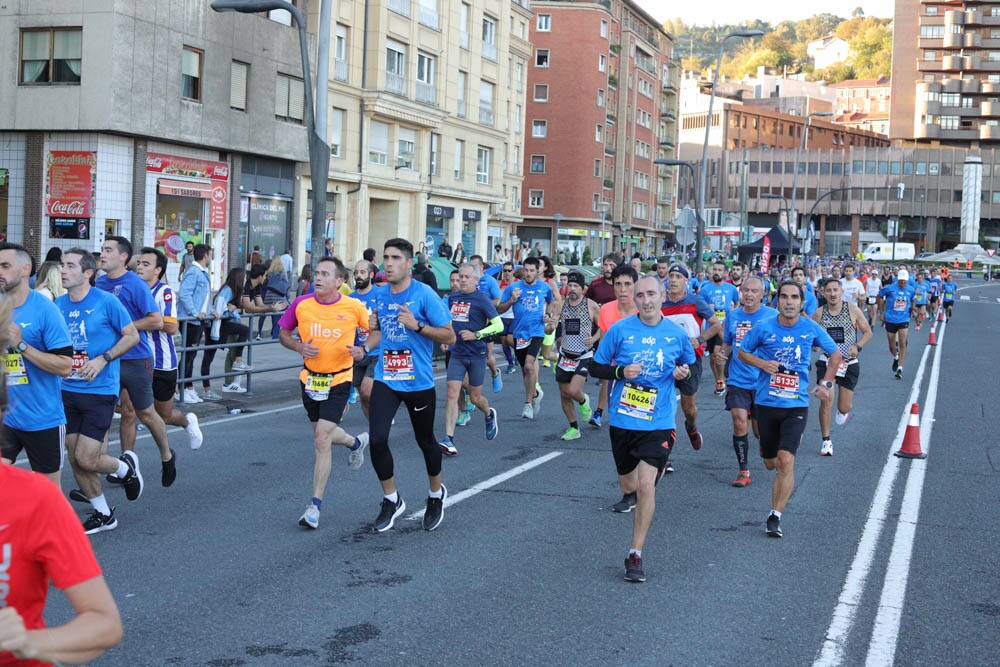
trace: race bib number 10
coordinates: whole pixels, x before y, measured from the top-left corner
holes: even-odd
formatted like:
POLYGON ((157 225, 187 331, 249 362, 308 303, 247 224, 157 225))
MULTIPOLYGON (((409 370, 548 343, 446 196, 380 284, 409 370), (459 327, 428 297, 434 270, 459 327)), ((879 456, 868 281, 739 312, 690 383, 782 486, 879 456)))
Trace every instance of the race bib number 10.
POLYGON ((652 420, 657 398, 657 389, 626 382, 622 390, 617 410, 619 414, 647 421, 652 420))

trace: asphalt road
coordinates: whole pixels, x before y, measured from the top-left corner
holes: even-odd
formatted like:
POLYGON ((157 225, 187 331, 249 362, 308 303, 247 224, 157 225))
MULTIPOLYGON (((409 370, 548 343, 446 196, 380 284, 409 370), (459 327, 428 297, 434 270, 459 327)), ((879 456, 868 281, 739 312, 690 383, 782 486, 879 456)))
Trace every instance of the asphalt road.
MULTIPOLYGON (((882 329, 864 353, 855 410, 846 426, 834 428, 835 457, 819 457, 818 419, 812 411, 796 466, 796 488, 782 520, 784 540, 766 539, 762 526, 769 507, 772 475, 752 456, 752 484, 743 490, 729 486, 736 472, 729 417, 713 394, 707 366, 699 399, 705 447, 694 453, 681 434, 673 460, 677 471, 659 485, 656 516, 643 553, 648 582, 630 585, 621 579, 633 518, 608 509, 620 496, 605 429, 584 428, 585 438, 565 444, 558 439, 565 426, 552 373, 543 370, 544 403, 539 419, 522 421, 520 375, 504 375, 505 389, 491 398, 500 413, 500 436, 487 443, 481 415, 456 433, 460 455, 443 463, 451 499, 439 530, 427 534, 410 518, 385 535, 369 532, 381 498, 371 465, 351 473, 344 452, 337 451, 319 530, 307 532, 296 524, 311 493, 312 436, 289 373, 259 385, 251 413, 231 417, 217 407, 203 413, 205 447, 191 453, 182 432, 172 432, 171 441, 180 454, 178 483, 163 490, 148 437, 137 445, 149 484, 140 500, 130 504, 119 489, 107 491, 119 514, 119 528, 92 539, 125 621, 125 641, 93 664, 106 665, 552 664, 597 665, 839 664, 960 665, 994 664, 1000 625, 997 543, 1000 539, 1000 451, 992 425, 999 411, 996 346, 1000 338, 1000 286, 966 282, 952 322, 937 327, 938 347, 927 347, 928 329, 913 332, 904 381, 894 380, 882 329), (896 459, 910 404, 921 405, 923 462, 896 459)), ((423 508, 426 489, 422 460, 402 410, 391 435, 398 482, 410 515, 423 508)), ((54 591, 47 616, 51 624, 67 617, 66 601, 54 591)), ((365 429, 362 411, 352 407, 344 426, 353 432, 365 429)))

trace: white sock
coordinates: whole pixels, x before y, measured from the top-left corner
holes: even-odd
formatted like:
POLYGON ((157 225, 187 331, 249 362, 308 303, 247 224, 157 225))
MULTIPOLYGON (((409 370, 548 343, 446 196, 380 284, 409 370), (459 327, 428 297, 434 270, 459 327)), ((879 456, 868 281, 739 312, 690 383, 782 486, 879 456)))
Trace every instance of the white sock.
POLYGON ((439 499, 443 497, 443 493, 442 489, 438 488, 440 489, 436 492, 432 491, 429 491, 429 497, 439 499))
POLYGON ((112 513, 103 493, 100 496, 90 499, 90 503, 95 510, 106 516, 112 513))
POLYGON ((782 513, 776 510, 772 509, 770 513, 770 514, 775 516, 780 519, 782 513))
POLYGON ((633 555, 634 554, 639 557, 641 558, 641 550, 631 549, 629 551, 629 556, 633 555))
POLYGON ((121 479, 125 478, 129 471, 128 465, 123 461, 119 459, 118 467, 115 473, 115 475, 121 479))
POLYGON ((389 500, 394 504, 398 502, 398 492, 394 492, 390 494, 385 494, 384 497, 389 500))

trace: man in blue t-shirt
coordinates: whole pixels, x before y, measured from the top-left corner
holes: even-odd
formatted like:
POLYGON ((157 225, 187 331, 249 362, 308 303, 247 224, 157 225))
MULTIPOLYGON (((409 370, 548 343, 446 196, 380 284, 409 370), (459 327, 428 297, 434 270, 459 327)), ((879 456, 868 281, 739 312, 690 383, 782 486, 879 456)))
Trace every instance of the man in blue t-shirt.
POLYGON ((942 283, 941 287, 942 299, 942 304, 945 310, 946 321, 950 321, 954 304, 957 287, 953 280, 953 276, 949 273, 942 283))
POLYGON ((26 453, 32 470, 45 475, 59 487, 60 483, 64 438, 65 415, 61 404, 53 399, 60 394, 60 377, 67 377, 71 371, 73 350, 66 324, 57 308, 43 294, 30 289, 28 280, 33 260, 24 246, 5 243, 0 245, 0 290, 12 304, 5 362, 5 373, 8 404, 3 416, 2 443, 2 457, 5 464, 13 463, 23 449, 26 453))
POLYGON ((879 293, 879 306, 882 322, 886 330, 890 354, 893 355, 892 370, 897 379, 902 379, 903 366, 907 352, 907 339, 910 314, 915 295, 915 288, 909 284, 909 272, 905 269, 899 269, 896 282, 890 282, 882 287, 879 293))
MULTIPOLYGON (((168 444, 165 422, 155 410, 153 391, 153 350, 149 333, 161 330, 163 326, 162 314, 147 284, 136 274, 127 270, 127 266, 132 257, 132 246, 127 238, 119 236, 108 236, 101 247, 101 266, 107 273, 96 280, 96 287, 111 294, 124 306, 140 336, 140 343, 125 353, 121 359, 120 380, 122 417, 119 431, 134 429, 136 417, 147 427, 159 451, 162 471, 161 482, 163 487, 170 487, 176 479, 176 455, 168 444)), ((122 452, 134 447, 134 438, 121 437, 122 452)))
POLYGON ((804 296, 803 286, 787 280, 778 287, 778 317, 758 322, 743 339, 738 357, 741 361, 760 370, 754 398, 762 457, 767 470, 777 470, 772 491, 772 508, 766 520, 766 533, 769 537, 782 538, 780 519, 794 487, 794 461, 807 421, 809 393, 815 394, 822 400, 828 400, 832 395, 833 384, 842 356, 835 342, 819 324, 801 315, 804 296), (821 348, 829 357, 826 375, 811 392, 807 392, 811 349, 815 346, 821 348))
POLYGON ((763 281, 758 276, 750 276, 743 281, 740 292, 742 306, 729 312, 726 320, 723 337, 724 345, 716 349, 714 362, 729 363, 729 377, 724 405, 731 414, 733 426, 733 447, 737 458, 739 469, 737 477, 731 486, 743 488, 751 482, 748 465, 749 431, 751 424, 755 435, 760 438, 754 411, 754 398, 760 372, 732 355, 733 351, 738 354, 744 338, 759 322, 776 317, 778 311, 763 305, 764 293, 763 281))
MULTIPOLYGON (((714 311, 715 319, 725 327, 726 314, 740 303, 740 294, 735 286, 725 281, 727 268, 724 262, 718 260, 713 263, 709 280, 700 287, 698 295, 704 299, 714 311)), ((715 396, 722 396, 726 393, 725 370, 725 363, 719 363, 717 356, 713 355, 710 359, 710 364, 715 380, 715 396)), ((709 354, 713 354, 715 350, 723 344, 723 338, 720 333, 706 340, 709 354)))
MULTIPOLYGON (((481 255, 476 254, 469 257, 469 262, 476 267, 481 275, 477 283, 476 289, 486 295, 495 309, 500 300, 501 292, 499 284, 494 277, 485 273, 485 262, 481 255)), ((494 342, 501 340, 499 334, 491 334, 486 339, 486 362, 491 374, 492 392, 499 393, 502 389, 502 379, 494 358, 494 342)))
POLYGON ((916 273, 916 279, 913 285, 914 292, 912 312, 911 315, 916 324, 916 330, 920 330, 923 322, 927 317, 927 306, 929 301, 931 286, 926 280, 923 271, 919 270, 916 273))
MULTIPOLYGON (((361 361, 355 361, 353 371, 352 388, 360 397, 362 409, 367 419, 370 412, 370 400, 374 377, 375 366, 379 356, 379 345, 367 346, 370 350, 361 361)), ((376 297, 380 288, 373 283, 378 269, 373 263, 366 260, 360 260, 355 266, 353 272, 355 289, 349 296, 358 300, 364 304, 370 315, 374 312, 376 297)), ((359 330, 356 335, 354 345, 359 346, 365 346, 370 333, 359 330)))
POLYGON ((636 503, 631 546, 625 561, 625 581, 645 582, 642 551, 655 508, 655 485, 663 474, 675 439, 675 382, 690 376, 690 365, 696 361, 695 352, 685 331, 661 314, 660 308, 666 294, 662 281, 653 275, 639 279, 635 286, 635 302, 639 313, 620 320, 610 327, 601 340, 590 369, 592 376, 613 381, 610 389, 609 408, 610 438, 620 484, 625 494, 621 503, 636 503))
POLYGON ((497 309, 502 314, 513 307, 514 321, 511 328, 515 341, 515 356, 522 369, 525 392, 525 403, 522 413, 522 418, 533 419, 539 411, 543 393, 537 383, 538 370, 536 361, 552 314, 547 311, 554 300, 552 290, 546 282, 538 279, 541 272, 541 261, 537 258, 529 257, 523 263, 524 278, 509 285, 502 294, 497 309))
POLYGON ((434 530, 443 519, 443 504, 447 491, 441 481, 441 451, 434 435, 435 395, 432 361, 434 343, 454 344, 456 338, 448 311, 435 291, 424 283, 412 279, 413 245, 405 239, 395 238, 385 242, 383 256, 387 285, 379 289, 374 302, 374 328, 381 331, 381 340, 370 404, 370 456, 381 485, 384 498, 373 528, 377 532, 387 531, 405 510, 406 504, 398 493, 394 475, 394 464, 388 441, 391 424, 401 402, 406 404, 416 440, 423 453, 430 486, 423 522, 424 530, 434 530))
POLYGON ((61 383, 66 422, 66 450, 80 489, 69 494, 77 500, 86 497, 94 511, 84 522, 84 531, 89 534, 117 528, 117 520, 103 493, 99 474, 113 474, 120 479, 129 500, 135 500, 142 494, 143 482, 135 452, 126 450, 117 460, 106 453, 103 443, 112 421, 120 384, 119 358, 139 342, 139 335, 128 313, 118 300, 106 292, 91 288, 91 280, 98 267, 92 254, 80 247, 63 252, 61 276, 68 293, 54 300, 67 324, 73 350, 72 371, 61 383))
POLYGON ((486 365, 487 349, 486 338, 502 331, 503 325, 494 305, 488 296, 476 287, 482 276, 477 265, 465 262, 458 271, 459 289, 446 297, 453 328, 456 334, 456 343, 450 346, 447 367, 447 389, 445 425, 446 436, 438 443, 443 453, 452 457, 458 453, 454 443, 455 426, 459 415, 459 398, 464 385, 469 402, 484 414, 487 440, 494 440, 498 431, 496 412, 482 393, 486 365))

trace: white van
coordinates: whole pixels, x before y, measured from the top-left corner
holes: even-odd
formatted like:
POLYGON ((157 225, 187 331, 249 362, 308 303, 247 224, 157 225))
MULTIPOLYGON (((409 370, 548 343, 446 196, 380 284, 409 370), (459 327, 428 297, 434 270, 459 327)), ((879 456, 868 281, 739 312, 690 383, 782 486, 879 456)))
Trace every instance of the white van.
POLYGON ((899 242, 893 244, 890 242, 876 242, 868 245, 863 254, 865 260, 875 260, 879 261, 894 260, 910 260, 915 258, 916 254, 915 244, 911 243, 899 242))

